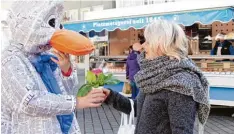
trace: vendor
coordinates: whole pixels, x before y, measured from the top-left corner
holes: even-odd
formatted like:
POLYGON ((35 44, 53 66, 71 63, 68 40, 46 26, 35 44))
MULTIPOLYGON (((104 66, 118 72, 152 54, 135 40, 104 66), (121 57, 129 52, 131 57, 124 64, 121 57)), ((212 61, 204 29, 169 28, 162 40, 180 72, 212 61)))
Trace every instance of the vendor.
POLYGON ((224 35, 224 33, 220 33, 222 34, 218 34, 216 37, 216 41, 217 40, 214 47, 211 51, 211 55, 234 55, 234 46, 233 48, 232 43, 226 40, 224 40, 225 33, 224 35))

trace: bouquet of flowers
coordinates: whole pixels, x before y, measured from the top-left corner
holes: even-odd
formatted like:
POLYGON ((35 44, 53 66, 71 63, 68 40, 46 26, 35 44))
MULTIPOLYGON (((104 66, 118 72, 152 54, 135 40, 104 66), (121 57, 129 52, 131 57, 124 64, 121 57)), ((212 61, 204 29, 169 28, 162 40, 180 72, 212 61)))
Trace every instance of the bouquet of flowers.
POLYGON ((82 85, 77 94, 78 97, 82 97, 87 95, 93 88, 101 88, 105 85, 111 85, 118 84, 120 81, 119 80, 114 78, 112 74, 105 75, 102 71, 103 70, 97 69, 90 71, 87 72, 86 80, 87 82, 86 84, 82 85))

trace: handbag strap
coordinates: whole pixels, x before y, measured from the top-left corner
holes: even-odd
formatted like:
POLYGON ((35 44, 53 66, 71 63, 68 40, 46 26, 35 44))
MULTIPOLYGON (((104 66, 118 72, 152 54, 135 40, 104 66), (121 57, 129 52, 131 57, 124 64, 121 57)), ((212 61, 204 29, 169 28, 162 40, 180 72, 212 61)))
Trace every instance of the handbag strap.
POLYGON ((122 126, 126 125, 130 124, 128 125, 133 125, 134 123, 134 103, 132 99, 129 99, 131 106, 131 111, 129 117, 129 121, 128 119, 128 115, 122 112, 121 115, 121 121, 120 125, 122 126))
POLYGON ((122 112, 121 115, 121 121, 120 125, 123 126, 128 124, 128 115, 122 112))
POLYGON ((134 123, 134 112, 135 114, 134 109, 134 103, 132 99, 129 99, 131 104, 131 110, 129 118, 129 125, 133 125, 134 123))

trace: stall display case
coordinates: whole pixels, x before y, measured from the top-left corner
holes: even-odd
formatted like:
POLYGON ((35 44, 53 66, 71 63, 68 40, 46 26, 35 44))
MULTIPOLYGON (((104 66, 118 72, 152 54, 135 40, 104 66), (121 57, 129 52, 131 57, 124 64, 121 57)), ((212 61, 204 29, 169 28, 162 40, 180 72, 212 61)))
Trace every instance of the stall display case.
POLYGON ((90 58, 90 65, 93 65, 89 67, 91 68, 89 69, 98 68, 102 68, 104 73, 111 73, 122 82, 126 82, 126 62, 127 56, 93 56, 91 57, 90 58))
POLYGON ((190 57, 201 69, 209 82, 210 86, 210 103, 213 105, 230 106, 234 107, 234 56, 222 56, 196 55, 192 55, 194 56, 190 56, 190 57))
POLYGON ((107 88, 110 88, 118 92, 126 97, 131 97, 131 94, 128 94, 124 92, 124 87, 126 87, 125 84, 129 83, 127 79, 126 78, 126 62, 127 56, 93 56, 91 57, 90 58, 90 70, 95 69, 93 68, 98 68, 102 69, 104 73, 108 74, 109 73, 113 74, 114 77, 121 81, 119 84, 115 85, 106 85, 103 87, 107 88))
MULTIPOLYGON (((210 101, 212 105, 233 106, 234 106, 234 56, 220 56, 200 55, 193 55, 189 56, 195 63, 204 73, 204 74, 208 80, 210 85, 210 101)), ((97 68, 101 66, 101 67, 105 73, 113 73, 113 75, 121 81, 126 83, 126 70, 125 72, 126 64, 126 60, 127 56, 99 56, 97 57, 91 57, 93 62, 97 63, 95 67, 93 68, 97 68)))

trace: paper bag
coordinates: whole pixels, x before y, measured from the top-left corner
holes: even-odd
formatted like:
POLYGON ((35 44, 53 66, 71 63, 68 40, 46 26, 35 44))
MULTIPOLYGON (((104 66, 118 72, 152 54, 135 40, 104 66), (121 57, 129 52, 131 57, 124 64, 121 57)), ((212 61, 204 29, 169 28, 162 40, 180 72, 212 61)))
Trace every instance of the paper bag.
POLYGON ((126 94, 131 94, 131 86, 129 82, 124 82, 124 83, 123 87, 122 92, 126 94))

